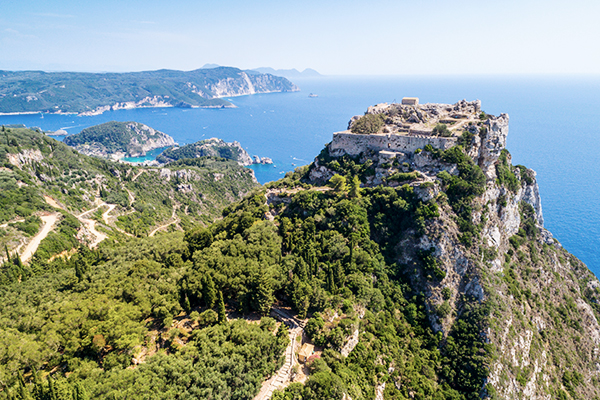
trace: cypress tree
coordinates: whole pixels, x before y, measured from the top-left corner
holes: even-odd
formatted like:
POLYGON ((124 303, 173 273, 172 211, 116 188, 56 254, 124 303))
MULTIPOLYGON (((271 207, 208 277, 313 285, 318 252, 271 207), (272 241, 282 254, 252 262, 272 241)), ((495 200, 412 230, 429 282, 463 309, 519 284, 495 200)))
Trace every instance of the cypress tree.
POLYGON ((354 175, 350 183, 349 196, 349 197, 354 198, 359 198, 360 196, 360 181, 357 175, 354 175))
POLYGON ((270 311, 273 300, 273 292, 271 282, 268 276, 264 271, 264 269, 261 269, 261 273, 257 281, 255 292, 254 294, 255 306, 258 312, 262 315, 268 315, 270 311))
POLYGON ((218 323, 221 324, 227 323, 227 319, 225 307, 222 293, 220 290, 218 293, 218 323))
POLYGON ((53 379, 49 376, 48 377, 48 394, 47 398, 50 400, 58 400, 57 397, 56 391, 53 379))
POLYGON ((33 397, 37 400, 44 399, 45 397, 44 391, 44 387, 40 379, 39 372, 35 369, 34 368, 32 372, 34 385, 33 390, 33 397))
POLYGON ((81 382, 76 382, 75 385, 73 392, 73 396, 74 400, 89 400, 89 396, 85 388, 82 384, 81 382))
POLYGON ((217 291, 215 287, 214 282, 211 275, 206 275, 204 279, 204 283, 202 286, 202 293, 206 304, 208 308, 213 308, 217 300, 217 291))

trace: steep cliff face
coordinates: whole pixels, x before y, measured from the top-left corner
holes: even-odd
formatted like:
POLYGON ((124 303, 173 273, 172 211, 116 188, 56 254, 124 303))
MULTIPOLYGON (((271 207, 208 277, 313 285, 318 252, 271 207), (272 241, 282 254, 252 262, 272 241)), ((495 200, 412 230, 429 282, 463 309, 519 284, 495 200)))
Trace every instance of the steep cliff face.
POLYGON ((269 74, 249 74, 241 70, 237 77, 228 77, 208 86, 208 90, 212 93, 214 97, 220 98, 254 94, 259 93, 281 92, 290 91, 299 91, 298 87, 290 82, 269 74))
MULTIPOLYGON (((478 333, 482 345, 473 344, 487 373, 480 380, 481 396, 504 399, 596 398, 600 393, 600 334, 599 315, 600 283, 584 264, 563 249, 543 226, 542 208, 535 172, 522 166, 512 166, 510 154, 505 149, 509 118, 505 113, 497 117, 486 115, 479 123, 466 125, 452 133, 461 145, 444 151, 430 145, 412 152, 373 150, 365 147, 362 152, 325 149, 312 165, 307 175, 310 182, 322 185, 335 174, 357 174, 364 186, 386 185, 393 187, 409 185, 424 205, 419 229, 406 231, 396 239, 396 262, 407 272, 412 288, 424 294, 428 317, 433 329, 442 335, 441 354, 450 353, 469 325, 478 333)), ((473 379, 473 374, 456 379, 473 379)), ((370 108, 368 112, 385 112, 370 108)))

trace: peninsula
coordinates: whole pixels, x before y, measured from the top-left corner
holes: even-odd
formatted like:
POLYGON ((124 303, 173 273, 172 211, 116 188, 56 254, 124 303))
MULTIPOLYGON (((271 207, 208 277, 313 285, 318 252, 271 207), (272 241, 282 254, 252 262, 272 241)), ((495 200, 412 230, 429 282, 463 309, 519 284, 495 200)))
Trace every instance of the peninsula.
POLYGON ((210 69, 199 69, 191 71, 164 70, 124 73, 93 73, 26 71, 0 71, 0 113, 7 114, 32 113, 74 113, 82 115, 95 115, 111 110, 127 109, 145 107, 181 107, 185 108, 198 107, 234 107, 231 103, 222 98, 261 93, 298 91, 297 87, 286 78, 230 67, 219 67, 210 69))
POLYGON ((156 130, 146 125, 136 122, 123 122, 112 121, 90 127, 83 130, 80 133, 68 136, 64 139, 64 143, 74 148, 80 153, 101 158, 117 161, 125 157, 136 157, 143 156, 150 150, 172 146, 176 144, 172 137, 162 132, 156 130))
POLYGON ((211 138, 182 146, 169 148, 159 155, 156 160, 161 163, 168 163, 187 158, 214 157, 219 157, 235 161, 242 166, 247 166, 253 164, 272 164, 272 160, 267 157, 262 157, 257 156, 251 157, 246 150, 242 147, 240 143, 236 141, 229 143, 217 138, 211 138))

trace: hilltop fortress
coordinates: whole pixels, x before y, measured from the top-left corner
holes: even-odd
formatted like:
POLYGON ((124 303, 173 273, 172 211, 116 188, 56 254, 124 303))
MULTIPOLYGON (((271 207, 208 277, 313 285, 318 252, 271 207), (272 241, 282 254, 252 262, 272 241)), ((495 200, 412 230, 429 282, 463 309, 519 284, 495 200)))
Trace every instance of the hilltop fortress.
POLYGON ((505 147, 508 130, 508 114, 502 114, 498 117, 489 115, 481 111, 481 102, 477 100, 470 102, 463 100, 453 104, 419 104, 417 98, 404 98, 401 104, 390 104, 384 103, 369 107, 365 115, 352 117, 347 130, 334 133, 332 141, 328 146, 329 156, 340 157, 346 155, 353 157, 369 153, 371 159, 376 158, 384 162, 394 159, 418 164, 423 162, 417 156, 419 150, 430 144, 435 149, 444 150, 462 143, 468 153, 478 164, 490 180, 496 177, 495 165, 501 152, 505 147), (379 157, 374 157, 376 152, 379 157))

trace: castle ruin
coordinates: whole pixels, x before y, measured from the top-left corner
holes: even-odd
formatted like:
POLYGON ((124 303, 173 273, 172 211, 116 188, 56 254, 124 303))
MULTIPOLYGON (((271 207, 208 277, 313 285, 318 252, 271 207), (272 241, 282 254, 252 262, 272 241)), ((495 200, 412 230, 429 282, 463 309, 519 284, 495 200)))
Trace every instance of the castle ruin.
POLYGON ((383 123, 381 127, 377 132, 367 133, 358 133, 353 130, 354 125, 365 116, 356 116, 351 119, 347 130, 334 133, 332 141, 329 146, 330 154, 334 156, 348 155, 355 156, 367 150, 374 152, 390 152, 411 153, 428 145, 440 149, 447 149, 455 145, 461 134, 467 129, 477 133, 478 127, 481 122, 481 102, 478 100, 470 102, 463 100, 453 105, 447 104, 419 104, 418 98, 404 98, 401 104, 390 104, 384 103, 369 107, 365 115, 371 114, 381 116, 383 123))

